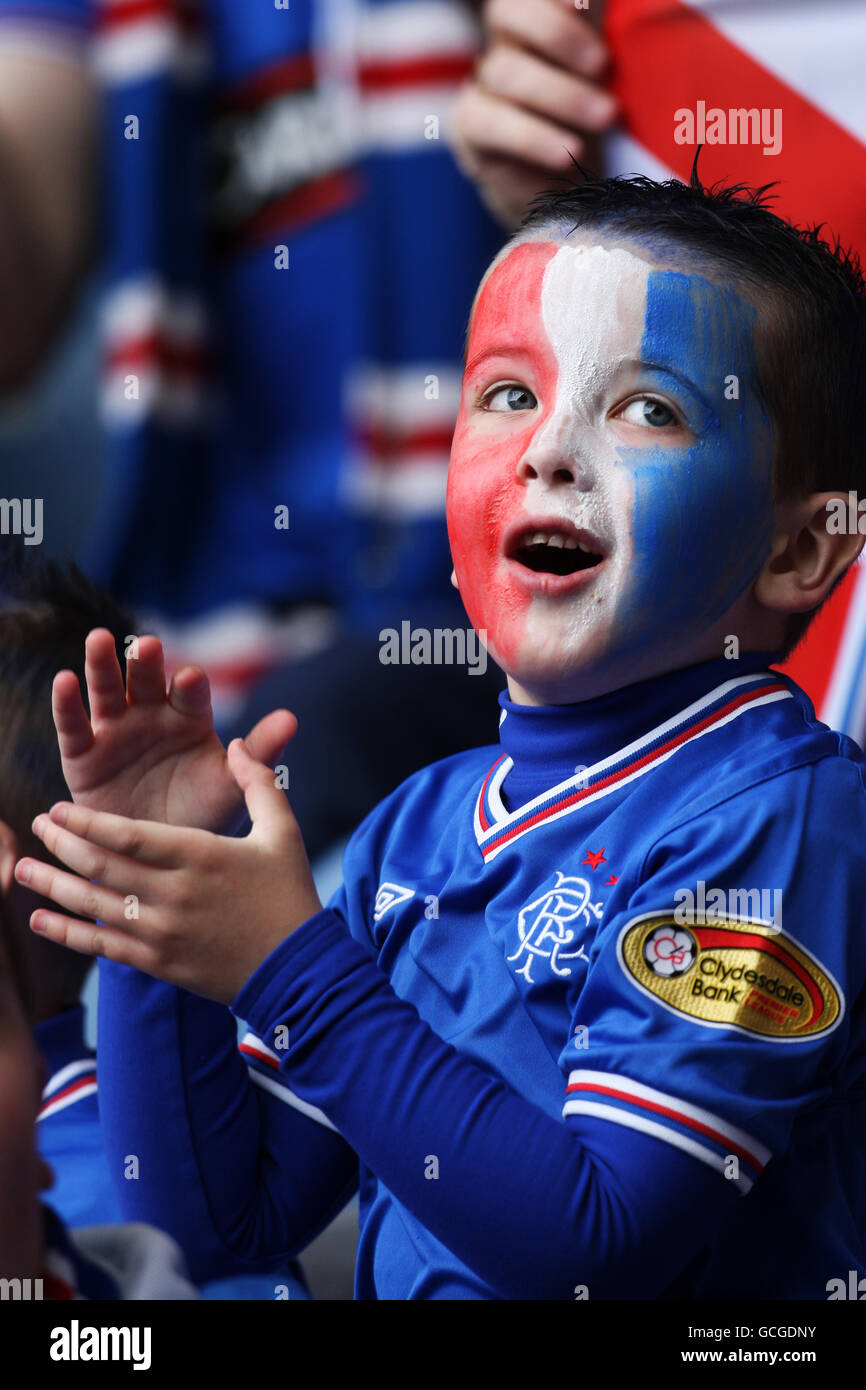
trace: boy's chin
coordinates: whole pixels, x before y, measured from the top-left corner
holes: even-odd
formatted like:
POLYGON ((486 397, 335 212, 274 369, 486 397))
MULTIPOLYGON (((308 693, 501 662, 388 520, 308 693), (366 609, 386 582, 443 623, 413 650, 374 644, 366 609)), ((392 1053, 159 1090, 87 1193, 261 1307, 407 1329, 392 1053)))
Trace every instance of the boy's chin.
POLYGON ((605 692, 613 676, 603 651, 591 650, 578 653, 567 651, 526 654, 507 671, 510 688, 516 701, 542 704, 559 704, 574 703, 605 692))
POLYGON ((717 647, 706 648, 697 642, 694 651, 686 643, 684 649, 659 634, 655 639, 642 642, 627 639, 622 633, 612 634, 608 626, 600 624, 571 643, 557 642, 524 643, 518 660, 500 664, 507 673, 512 697, 518 702, 550 705, 575 703, 596 698, 664 671, 717 654, 717 647))

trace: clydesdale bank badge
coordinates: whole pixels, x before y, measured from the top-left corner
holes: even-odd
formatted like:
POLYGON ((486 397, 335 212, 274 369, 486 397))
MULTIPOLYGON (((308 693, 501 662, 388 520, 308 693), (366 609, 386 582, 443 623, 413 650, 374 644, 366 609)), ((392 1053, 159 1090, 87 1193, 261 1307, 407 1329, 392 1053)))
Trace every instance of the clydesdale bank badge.
POLYGON ((633 984, 669 1009, 707 1026, 731 1028, 785 1042, 807 1040, 832 1029, 841 1020, 845 1007, 839 986, 817 960, 790 936, 770 924, 727 917, 709 919, 701 924, 676 922, 673 913, 652 913, 633 920, 624 927, 617 942, 620 965, 633 984))

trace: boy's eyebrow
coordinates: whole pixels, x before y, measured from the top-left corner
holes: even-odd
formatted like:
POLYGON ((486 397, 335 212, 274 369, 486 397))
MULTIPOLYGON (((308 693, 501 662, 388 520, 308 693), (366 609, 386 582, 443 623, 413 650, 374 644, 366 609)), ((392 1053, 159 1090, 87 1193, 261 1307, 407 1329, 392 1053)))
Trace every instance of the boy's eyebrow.
POLYGON ((521 357, 526 358, 528 354, 526 349, 518 346, 513 342, 507 342, 489 344, 478 352, 467 362, 464 356, 464 372, 468 373, 478 364, 491 357, 521 357))
MULTIPOLYGON (((655 361, 639 358, 626 358, 621 360, 620 365, 651 371, 670 376, 687 391, 698 398, 709 411, 714 412, 712 404, 699 386, 674 363, 666 361, 655 361)), ((464 373, 468 374, 476 365, 489 357, 512 354, 516 351, 513 345, 489 345, 476 354, 467 362, 464 355, 464 373)))
POLYGON ((714 407, 701 388, 674 363, 664 361, 660 362, 638 359, 634 365, 649 371, 655 371, 673 378, 686 390, 697 397, 711 413, 715 413, 714 407))
POLYGON ((473 356, 472 360, 466 361, 464 353, 464 373, 467 374, 480 362, 486 358, 497 354, 488 347, 473 356))

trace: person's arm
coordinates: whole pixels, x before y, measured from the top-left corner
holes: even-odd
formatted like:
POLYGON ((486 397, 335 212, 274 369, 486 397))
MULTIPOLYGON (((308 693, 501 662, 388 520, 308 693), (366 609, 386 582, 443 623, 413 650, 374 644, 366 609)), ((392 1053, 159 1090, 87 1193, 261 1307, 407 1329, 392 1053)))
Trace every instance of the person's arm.
POLYGON ((306 1246, 349 1200, 358 1183, 357 1157, 323 1116, 292 1095, 264 1049, 249 1043, 239 1052, 234 1021, 227 1008, 103 960, 99 969, 99 1092, 100 1116, 112 1179, 126 1220, 145 1221, 168 1232, 182 1248, 195 1281, 202 1282, 237 1272, 240 1266, 275 1269, 306 1246))
POLYGON ((504 1298, 569 1298, 584 1287, 592 1298, 650 1298, 660 1295, 713 1239, 774 1158, 784 1153, 797 1115, 829 1100, 848 1039, 845 994, 862 990, 866 963, 846 927, 862 917, 862 791, 854 768, 844 788, 820 765, 720 804, 664 836, 647 855, 633 892, 605 926, 562 1047, 563 1117, 559 1122, 517 1094, 506 1083, 440 1039, 326 910, 282 942, 241 991, 233 1005, 261 1034, 286 1029, 292 1042, 281 1065, 294 1090, 326 1113, 378 1179, 439 1239, 504 1298), (703 881, 727 892, 744 883, 784 891, 785 932, 744 921, 709 922, 672 941, 683 957, 670 958, 667 941, 646 940, 648 913, 660 913, 670 925, 681 887, 703 881), (720 956, 734 975, 725 1009, 714 989, 720 956), (801 852, 808 844, 811 863, 834 863, 817 890, 801 852), (838 826, 828 826, 816 809, 844 794, 838 826), (700 1220, 678 1220, 683 1211, 701 1212, 700 1220), (437 1158, 437 1179, 429 1179, 430 1157, 437 1158))
POLYGON ((67 5, 13 6, 0 3, 0 392, 25 387, 54 344, 94 250, 96 221, 95 188, 97 94, 87 59, 87 4, 67 5))
POLYGON ((338 920, 325 911, 294 933, 263 965, 234 1003, 264 1037, 286 1026, 293 1041, 282 1065, 295 1091, 329 1115, 376 1176, 415 1217, 498 1294, 507 1299, 571 1299, 584 1287, 592 1298, 651 1298, 668 1286, 738 1199, 732 1188, 697 1162, 638 1133, 617 1131, 600 1119, 559 1122, 511 1090, 507 1084, 439 1038, 409 1003, 399 998, 364 947, 348 940, 338 920), (676 1209, 705 1208, 712 1215, 703 1226, 669 1221, 674 1194, 676 1209), (436 1179, 430 1180, 430 1162, 436 1158, 436 1179))
POLYGON ((589 1287, 592 1297, 658 1295, 710 1241, 772 1155, 785 1152, 797 1114, 826 1100, 846 1047, 844 990, 860 991, 866 962, 846 926, 862 914, 863 789, 857 769, 817 764, 771 779, 735 798, 722 787, 718 803, 665 835, 619 894, 598 941, 584 987, 572 1002, 571 1028, 589 1030, 591 1055, 575 1056, 571 1031, 562 1039, 563 1115, 558 1121, 436 1035, 414 1007, 398 996, 365 940, 387 815, 373 813, 365 888, 353 885, 353 937, 334 910, 321 909, 303 852, 301 834, 269 770, 252 759, 238 740, 227 752, 253 823, 243 842, 62 806, 33 825, 45 845, 83 878, 31 860, 20 861, 15 876, 78 916, 37 910, 31 926, 55 941, 107 956, 232 1004, 281 1061, 294 1093, 322 1111, 361 1160, 429 1230, 503 1297, 569 1298, 575 1285, 589 1287), (797 938, 737 926, 732 936, 715 926, 707 939, 695 934, 690 952, 675 938, 676 970, 694 968, 699 1008, 672 1007, 661 987, 671 971, 661 965, 644 981, 624 966, 649 913, 661 914, 666 927, 684 883, 779 885, 797 938), (702 987, 720 931, 725 948, 753 960, 752 992, 730 1021, 702 987), (834 860, 834 874, 821 885, 820 903, 800 847, 807 844, 815 862, 834 860), (702 1223, 671 1223, 671 1213, 693 1204, 708 1214, 702 1223), (840 824, 831 833, 820 810, 838 803, 840 824), (141 914, 130 923, 122 894, 135 893, 141 914), (434 1184, 424 1171, 432 1155, 440 1175, 434 1184), (783 997, 780 967, 795 981, 783 997))

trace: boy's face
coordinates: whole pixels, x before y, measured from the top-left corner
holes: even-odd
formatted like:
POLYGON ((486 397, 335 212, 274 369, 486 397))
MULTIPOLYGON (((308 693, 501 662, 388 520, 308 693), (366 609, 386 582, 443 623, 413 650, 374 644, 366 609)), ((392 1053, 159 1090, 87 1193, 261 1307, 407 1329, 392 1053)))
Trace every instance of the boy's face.
POLYGON ((448 525, 457 581, 469 616, 493 655, 527 697, 553 703, 583 697, 709 656, 722 655, 719 621, 750 585, 769 552, 773 521, 771 494, 771 429, 758 399, 753 306, 739 294, 699 275, 664 268, 600 234, 585 242, 528 241, 511 248, 490 270, 475 305, 448 485, 448 525))

